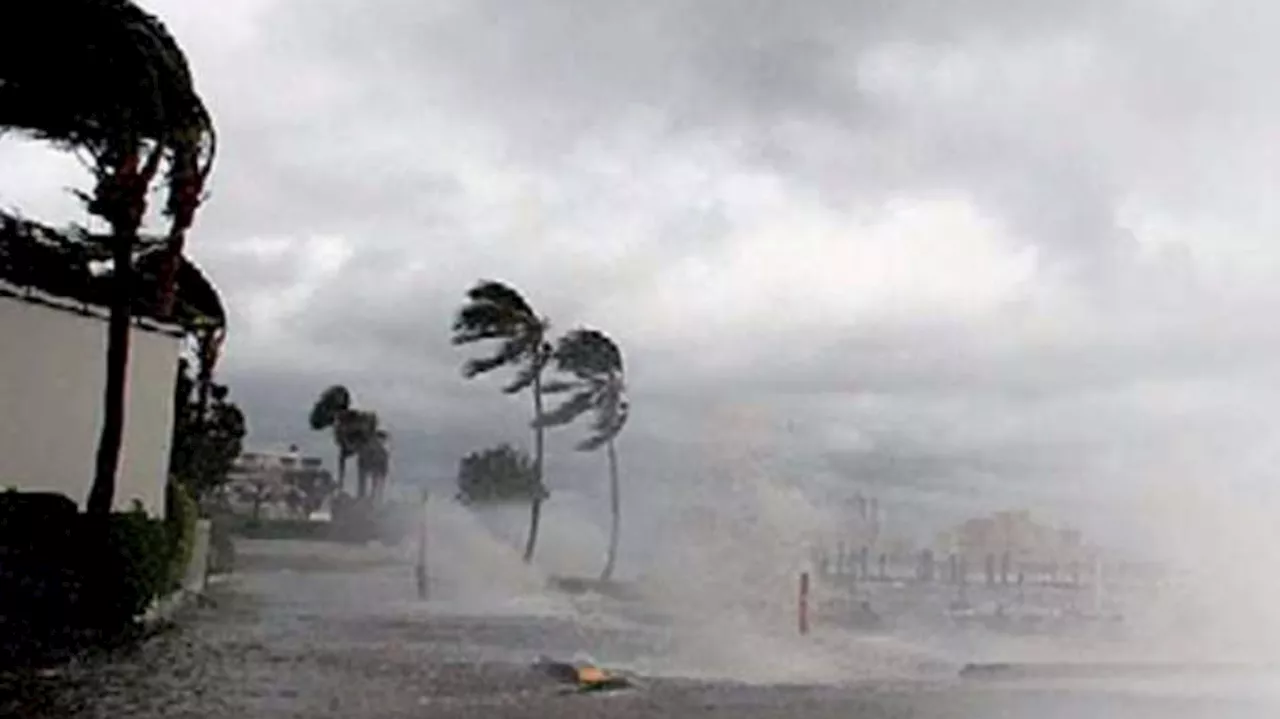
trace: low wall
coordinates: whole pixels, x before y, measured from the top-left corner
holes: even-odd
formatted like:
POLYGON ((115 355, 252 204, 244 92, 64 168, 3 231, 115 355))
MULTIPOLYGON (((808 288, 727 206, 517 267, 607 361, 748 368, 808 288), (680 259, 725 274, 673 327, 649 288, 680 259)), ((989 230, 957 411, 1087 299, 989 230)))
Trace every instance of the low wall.
MULTIPOLYGON (((0 424, 0 490, 11 488, 27 492, 55 492, 69 497, 84 510, 92 479, 101 426, 107 323, 96 308, 62 306, 52 298, 38 303, 24 294, 15 296, 0 282, 0 326, 11 341, 0 342, 0 396, 6 407, 21 410, 0 424)), ((136 326, 132 329, 126 415, 114 504, 116 511, 128 510, 136 499, 151 516, 162 516, 173 423, 173 391, 182 344, 181 337, 136 326)))

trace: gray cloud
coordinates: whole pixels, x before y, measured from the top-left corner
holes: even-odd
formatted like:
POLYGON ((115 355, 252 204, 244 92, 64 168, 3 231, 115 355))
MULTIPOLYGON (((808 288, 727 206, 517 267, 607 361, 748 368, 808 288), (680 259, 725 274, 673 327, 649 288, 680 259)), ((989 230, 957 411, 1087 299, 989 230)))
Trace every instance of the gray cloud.
MULTIPOLYGON (((654 516, 696 486, 728 440, 725 417, 750 410, 763 421, 751 465, 830 494, 872 485, 928 515, 1021 501, 1077 512, 1070 496, 1101 501, 1148 484, 1171 445, 1187 456, 1249 456, 1223 475, 1255 476, 1274 439, 1265 410, 1276 398, 1278 339, 1268 320, 1280 258, 1269 239, 1280 228, 1270 136, 1280 109, 1268 69, 1277 59, 1269 44, 1280 15, 1269 3, 1149 2, 802 2, 655 0, 648 2, 449 2, 238 0, 214 11, 174 0, 154 0, 188 50, 223 134, 213 197, 199 220, 191 249, 223 288, 234 316, 225 371, 263 443, 297 439, 324 451, 327 439, 304 428, 305 409, 322 387, 340 380, 382 413, 396 435, 397 466, 416 477, 446 482, 459 454, 479 444, 525 437, 526 403, 499 395, 496 380, 461 381, 446 327, 465 287, 482 276, 517 284, 562 330, 584 322, 608 329, 626 350, 637 412, 624 442, 628 472, 654 516)), ((0 199, 44 212, 72 212, 58 188, 78 181, 75 166, 59 166, 33 188, 28 150, 4 144, 0 199)), ((553 487, 595 495, 597 459, 568 453, 569 434, 556 435, 553 487)))

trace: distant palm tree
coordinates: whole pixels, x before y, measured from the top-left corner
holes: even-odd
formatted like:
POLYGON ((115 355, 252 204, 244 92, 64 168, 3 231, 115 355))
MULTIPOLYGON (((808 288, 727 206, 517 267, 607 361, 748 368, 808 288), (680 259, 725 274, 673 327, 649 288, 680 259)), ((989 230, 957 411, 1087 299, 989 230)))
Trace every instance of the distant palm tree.
MULTIPOLYGON (((505 284, 494 281, 481 281, 469 290, 466 302, 459 311, 453 325, 453 345, 464 345, 486 340, 500 340, 497 350, 492 356, 470 359, 463 366, 463 376, 469 379, 504 366, 519 368, 515 379, 502 389, 511 395, 531 388, 535 420, 542 416, 542 376, 553 352, 546 338, 550 322, 537 314, 519 292, 505 284)), ((535 424, 534 433, 535 445, 534 468, 539 490, 532 496, 530 527, 524 554, 525 563, 533 560, 540 520, 541 505, 547 496, 543 482, 544 432, 541 424, 535 424)))
MULTIPOLYGON (((376 413, 357 410, 352 405, 350 390, 341 385, 333 385, 323 392, 311 410, 309 424, 313 430, 332 429, 334 443, 338 450, 338 489, 340 493, 345 487, 345 469, 348 458, 357 455, 363 446, 376 439, 378 420, 376 413)), ((358 496, 363 497, 366 490, 362 481, 358 489, 358 496)))
POLYGON ((615 441, 628 419, 629 405, 625 395, 626 390, 622 354, 616 344, 601 331, 589 329, 578 329, 569 333, 558 342, 554 355, 557 370, 572 377, 567 380, 547 383, 544 391, 548 393, 572 393, 565 401, 536 421, 536 426, 547 427, 567 425, 589 410, 594 413, 590 436, 576 446, 579 451, 594 451, 603 446, 607 449, 610 483, 611 528, 606 563, 600 578, 611 579, 616 563, 620 526, 620 492, 615 441))

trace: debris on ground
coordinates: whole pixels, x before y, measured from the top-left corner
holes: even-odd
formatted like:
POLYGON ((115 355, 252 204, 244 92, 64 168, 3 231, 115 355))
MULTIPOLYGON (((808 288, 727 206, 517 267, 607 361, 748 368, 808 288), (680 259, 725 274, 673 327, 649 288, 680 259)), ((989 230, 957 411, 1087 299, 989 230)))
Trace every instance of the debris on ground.
POLYGON ((630 678, 618 673, 605 670, 596 665, 593 661, 580 659, 570 662, 559 661, 543 656, 535 660, 535 667, 561 682, 570 686, 570 690, 581 693, 616 690, 635 687, 634 683, 630 678))

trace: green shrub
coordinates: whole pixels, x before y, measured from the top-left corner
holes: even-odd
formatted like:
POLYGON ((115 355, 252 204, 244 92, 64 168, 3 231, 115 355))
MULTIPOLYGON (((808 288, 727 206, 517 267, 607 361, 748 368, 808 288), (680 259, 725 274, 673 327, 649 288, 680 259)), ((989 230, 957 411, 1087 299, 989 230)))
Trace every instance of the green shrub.
MULTIPOLYGON (((148 517, 141 509, 101 517, 78 514, 75 503, 63 497, 36 493, 4 493, 0 498, 0 663, 24 664, 30 656, 56 655, 82 645, 86 637, 107 639, 124 636, 151 603, 169 588, 177 558, 169 523, 148 517)), ((180 516, 187 510, 180 507, 174 514, 180 516)))
POLYGON ((78 544, 81 548, 82 608, 81 618, 91 629, 109 632, 120 631, 130 626, 167 587, 173 555, 165 522, 150 518, 141 511, 133 511, 110 515, 105 518, 81 516, 78 544))
POLYGON ((164 522, 170 554, 164 586, 165 591, 172 591, 180 588, 193 555, 195 542, 196 524, 199 518, 198 505, 185 485, 176 481, 170 481, 166 487, 166 514, 164 522))
POLYGON ((0 494, 0 637, 10 642, 45 636, 62 627, 76 613, 81 581, 76 554, 75 531, 79 517, 76 503, 65 496, 48 493, 6 492, 0 494))
POLYGON ((7 491, 0 494, 0 546, 10 548, 42 546, 54 547, 75 521, 78 514, 78 508, 75 502, 64 495, 45 492, 27 492, 7 491))

